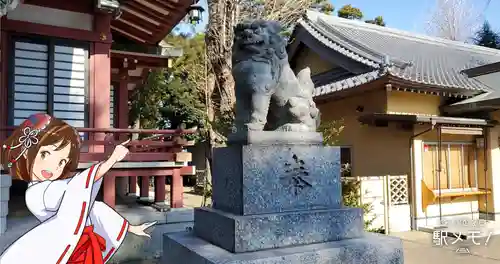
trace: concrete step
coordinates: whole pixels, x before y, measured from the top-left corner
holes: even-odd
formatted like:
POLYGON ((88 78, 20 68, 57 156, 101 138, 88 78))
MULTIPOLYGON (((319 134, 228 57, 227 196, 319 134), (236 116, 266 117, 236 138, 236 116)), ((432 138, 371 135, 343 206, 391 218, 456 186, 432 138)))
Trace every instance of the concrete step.
POLYGON ((167 224, 172 223, 189 222, 193 222, 194 220, 194 209, 188 208, 181 208, 177 209, 171 209, 170 211, 166 212, 166 222, 167 224))
POLYGON ((194 224, 194 222, 182 222, 180 223, 176 223, 161 225, 162 230, 164 233, 164 234, 180 232, 184 232, 192 229, 194 224))
POLYGON ((164 234, 186 232, 186 230, 193 227, 193 222, 180 222, 182 223, 162 224, 158 224, 150 231, 147 232, 151 234, 151 239, 144 239, 144 237, 139 237, 132 234, 126 236, 124 242, 110 263, 112 264, 119 263, 155 263, 161 257, 163 249, 162 245, 164 234))

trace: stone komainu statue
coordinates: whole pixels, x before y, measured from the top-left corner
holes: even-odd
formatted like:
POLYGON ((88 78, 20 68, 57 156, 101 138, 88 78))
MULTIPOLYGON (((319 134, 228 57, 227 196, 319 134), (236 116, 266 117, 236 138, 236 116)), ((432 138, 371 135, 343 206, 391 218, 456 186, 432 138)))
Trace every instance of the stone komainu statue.
POLYGON ((236 113, 235 124, 237 131, 246 131, 251 130, 256 131, 269 130, 307 132, 316 131, 319 121, 319 113, 312 98, 314 86, 310 76, 309 68, 302 69, 296 76, 290 67, 286 50, 286 41, 281 35, 281 26, 278 22, 257 20, 252 22, 238 24, 235 29, 235 38, 233 48, 233 69, 232 73, 235 81, 236 107, 236 113))

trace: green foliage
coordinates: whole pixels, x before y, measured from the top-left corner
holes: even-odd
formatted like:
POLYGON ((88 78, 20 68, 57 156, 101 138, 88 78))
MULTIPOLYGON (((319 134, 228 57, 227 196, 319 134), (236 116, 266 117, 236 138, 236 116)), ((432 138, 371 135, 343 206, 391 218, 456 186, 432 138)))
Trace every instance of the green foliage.
MULTIPOLYGON (((350 175, 350 164, 341 164, 341 170, 342 176, 341 180, 342 186, 342 195, 343 205, 347 207, 363 208, 365 219, 365 229, 371 232, 384 233, 383 228, 370 229, 375 217, 368 218, 368 215, 372 212, 373 208, 372 204, 368 203, 361 203, 361 181, 352 177, 346 177, 350 175)), ((317 130, 323 134, 324 145, 331 146, 339 145, 340 136, 345 128, 344 120, 336 120, 323 122, 317 130)))
POLYGON ((363 14, 361 10, 358 8, 354 7, 350 4, 346 5, 345 5, 340 9, 339 9, 337 13, 339 17, 345 18, 348 19, 361 19, 363 18, 363 14))
POLYGON ((138 118, 142 128, 153 129, 158 128, 158 123, 161 117, 159 110, 161 107, 160 103, 163 99, 165 95, 165 87, 164 83, 166 82, 164 75, 154 72, 149 74, 144 85, 133 90, 131 97, 131 105, 129 113, 129 122, 132 126, 138 118))
POLYGON ((174 77, 172 80, 166 83, 165 95, 162 102, 162 105, 159 111, 162 118, 159 121, 159 127, 166 128, 175 128, 180 127, 182 123, 188 128, 202 125, 205 118, 204 106, 197 96, 194 86, 189 81, 174 77))
POLYGON ((367 20, 365 21, 366 23, 375 24, 380 26, 384 26, 386 25, 384 20, 382 16, 379 16, 375 17, 375 18, 371 20, 367 20))
MULTIPOLYGON (((171 69, 155 70, 150 73, 143 87, 134 90, 130 114, 130 122, 134 123, 139 117, 142 128, 161 128, 166 129, 170 128, 175 129, 182 125, 187 128, 204 126, 206 121, 205 97, 204 94, 206 74, 205 69, 205 54, 204 35, 200 34, 191 38, 169 35, 166 39, 172 46, 183 48, 183 56, 175 60, 171 69)), ((191 140, 202 140, 204 137, 204 132, 197 135, 188 137, 191 140)))
POLYGON ((489 21, 485 21, 481 28, 476 32, 474 39, 473 39, 475 44, 478 45, 491 48, 500 49, 500 33, 494 31, 488 22, 489 21))
POLYGON ((364 223, 365 229, 369 229, 376 217, 368 218, 367 220, 367 215, 373 211, 373 206, 369 203, 361 203, 361 196, 360 192, 361 186, 361 181, 356 179, 350 178, 342 178, 342 198, 344 206, 349 207, 362 208, 364 213, 365 219, 364 223))
POLYGON ((320 0, 315 0, 313 4, 311 5, 311 9, 327 14, 332 14, 335 9, 334 5, 329 2, 330 1, 320 0))
MULTIPOLYGON (((340 9, 339 9, 337 13, 338 17, 346 18, 347 19, 358 20, 362 19, 364 15, 360 9, 352 6, 351 4, 347 4, 349 5, 345 5, 340 9)), ((381 26, 385 26, 386 24, 382 16, 378 16, 373 19, 365 20, 366 23, 375 24, 381 26)))
POLYGON ((345 127, 344 125, 344 121, 345 120, 341 119, 340 120, 336 120, 326 121, 321 123, 318 129, 319 132, 322 132, 324 144, 330 146, 334 146, 339 144, 339 138, 341 134, 345 127))

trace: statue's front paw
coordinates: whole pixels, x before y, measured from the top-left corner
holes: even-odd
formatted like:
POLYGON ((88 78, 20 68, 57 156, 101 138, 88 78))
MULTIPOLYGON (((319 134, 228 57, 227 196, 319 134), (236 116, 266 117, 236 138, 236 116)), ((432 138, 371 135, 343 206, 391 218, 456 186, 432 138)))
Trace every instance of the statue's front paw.
POLYGON ((311 130, 311 127, 303 123, 289 123, 279 127, 276 131, 298 132, 306 132, 315 131, 313 130, 315 129, 311 130))
POLYGON ((248 131, 263 131, 264 129, 265 124, 259 123, 247 123, 246 126, 248 131))
POLYGON ((319 112, 320 111, 316 108, 311 108, 309 109, 311 117, 314 118, 318 116, 319 112))

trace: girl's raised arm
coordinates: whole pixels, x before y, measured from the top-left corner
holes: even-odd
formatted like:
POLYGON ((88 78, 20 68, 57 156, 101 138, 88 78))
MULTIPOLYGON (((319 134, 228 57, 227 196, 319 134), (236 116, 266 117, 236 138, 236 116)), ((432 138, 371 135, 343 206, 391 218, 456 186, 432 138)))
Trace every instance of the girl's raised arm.
POLYGON ((102 162, 100 166, 94 179, 94 181, 98 181, 100 179, 113 167, 115 163, 119 162, 124 159, 129 152, 128 148, 126 146, 130 141, 130 139, 116 146, 113 152, 108 159, 102 162))

